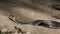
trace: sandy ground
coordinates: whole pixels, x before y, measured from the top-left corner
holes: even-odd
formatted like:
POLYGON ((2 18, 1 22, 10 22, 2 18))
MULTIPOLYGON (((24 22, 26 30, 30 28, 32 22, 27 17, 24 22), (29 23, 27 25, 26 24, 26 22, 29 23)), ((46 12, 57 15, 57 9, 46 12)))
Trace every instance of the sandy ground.
MULTIPOLYGON (((6 3, 6 2, 4 3, 4 2, 0 2, 0 28, 1 28, 0 30, 2 31, 3 33, 7 31, 12 31, 13 32, 12 34, 22 34, 22 33, 18 33, 18 30, 20 28, 21 30, 24 31, 25 33, 23 33, 23 34, 60 34, 60 29, 50 29, 50 28, 46 28, 41 26, 32 26, 32 25, 21 25, 21 24, 18 24, 10 20, 9 18, 10 17, 10 15, 12 15, 15 16, 18 21, 26 21, 27 22, 28 21, 29 22, 29 21, 33 21, 33 20, 53 20, 54 21, 60 22, 60 11, 59 10, 56 10, 51 7, 48 7, 53 4, 59 4, 59 2, 50 1, 50 0, 49 1, 44 1, 45 0, 41 1, 40 5, 39 3, 36 3, 37 2, 37 0, 36 1, 35 3, 32 3, 31 0, 26 0, 24 1, 24 0, 11 0, 9 1, 7 0, 8 2, 6 3), (17 29, 15 27, 17 27, 17 29), (8 3, 8 2, 10 2, 8 3), (32 4, 32 5, 31 4, 32 4), (31 5, 31 6, 30 5, 31 5), (56 17, 57 16, 57 17, 56 17)), ((20 30, 19 32, 21 32, 20 30)))

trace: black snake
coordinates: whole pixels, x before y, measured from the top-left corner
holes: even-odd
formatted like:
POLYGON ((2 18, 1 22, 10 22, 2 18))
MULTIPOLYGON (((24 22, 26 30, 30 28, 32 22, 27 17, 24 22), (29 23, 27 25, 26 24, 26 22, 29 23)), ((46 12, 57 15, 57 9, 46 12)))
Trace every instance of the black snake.
POLYGON ((23 24, 27 24, 34 25, 41 26, 54 29, 59 29, 60 27, 60 23, 55 21, 45 20, 35 20, 31 22, 23 22, 16 20, 14 16, 13 15, 14 19, 10 18, 9 19, 17 23, 23 24))
POLYGON ((23 24, 27 24, 34 25, 41 26, 54 29, 59 29, 60 27, 60 23, 55 21, 45 20, 34 20, 36 21, 29 22, 25 22, 15 21, 18 23, 23 24))

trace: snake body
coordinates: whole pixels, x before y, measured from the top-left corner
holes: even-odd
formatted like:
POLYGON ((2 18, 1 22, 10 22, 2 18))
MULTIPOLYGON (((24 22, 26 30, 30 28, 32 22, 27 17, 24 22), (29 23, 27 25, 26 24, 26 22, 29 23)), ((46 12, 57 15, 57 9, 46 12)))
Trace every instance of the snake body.
POLYGON ((41 26, 49 28, 51 28, 55 29, 60 28, 60 22, 47 20, 36 20, 29 22, 22 22, 15 19, 15 16, 14 19, 8 18, 14 22, 21 24, 27 24, 34 25, 41 26))
POLYGON ((34 20, 36 21, 28 22, 18 22, 17 20, 17 23, 23 24, 27 24, 34 25, 41 26, 49 28, 56 29, 60 28, 60 23, 55 21, 45 20, 34 20))
POLYGON ((60 23, 55 21, 45 20, 36 20, 38 24, 36 25, 41 26, 42 26, 50 28, 55 28, 53 29, 60 28, 60 23))

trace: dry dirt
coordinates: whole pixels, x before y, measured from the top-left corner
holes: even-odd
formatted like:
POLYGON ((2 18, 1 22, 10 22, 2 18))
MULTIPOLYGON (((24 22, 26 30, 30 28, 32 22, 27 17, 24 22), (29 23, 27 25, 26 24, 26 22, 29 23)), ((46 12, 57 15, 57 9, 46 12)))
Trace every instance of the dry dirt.
POLYGON ((9 19, 10 17, 13 18, 9 15, 11 15, 15 16, 18 21, 22 21, 27 22, 35 20, 51 20, 55 21, 60 22, 60 10, 57 10, 60 9, 59 6, 60 8, 60 5, 59 2, 60 4, 59 0, 0 0, 0 34, 56 34, 60 34, 60 29, 53 29, 47 28, 40 26, 24 25, 18 24, 14 22, 9 19), (55 9, 52 5, 56 5, 57 4, 59 5, 54 7, 59 7, 57 8, 59 9, 55 9), (22 31, 22 32, 18 30, 21 29, 22 31), (16 28, 15 29, 15 27, 16 27, 16 28), (1 32, 2 32, 3 33, 1 33, 1 32), (26 33, 23 33, 24 32, 26 33))

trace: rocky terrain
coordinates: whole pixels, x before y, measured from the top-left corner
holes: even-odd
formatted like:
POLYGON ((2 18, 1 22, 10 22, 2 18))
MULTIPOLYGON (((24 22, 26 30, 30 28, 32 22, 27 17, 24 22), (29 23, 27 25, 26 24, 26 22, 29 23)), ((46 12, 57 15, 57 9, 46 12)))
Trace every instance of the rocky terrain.
POLYGON ((28 22, 36 20, 48 20, 60 22, 60 0, 0 0, 0 34, 60 34, 60 29, 52 29, 40 26, 34 26, 30 25, 26 24, 28 25, 23 25, 15 22, 9 19, 10 18, 14 19, 14 18, 10 16, 13 15, 16 19, 18 21, 28 22))

